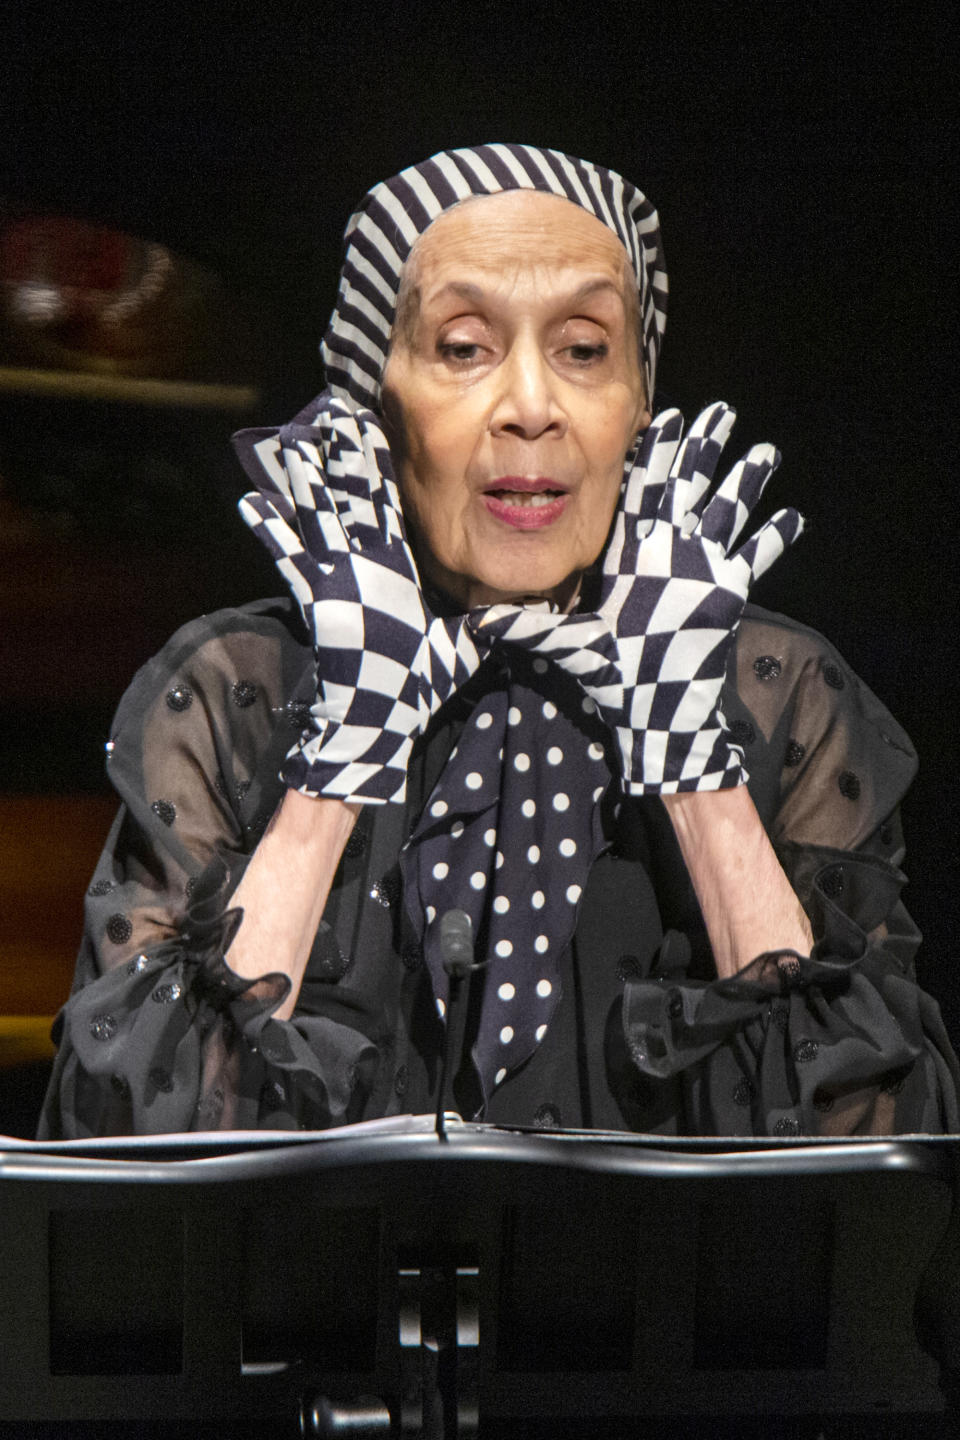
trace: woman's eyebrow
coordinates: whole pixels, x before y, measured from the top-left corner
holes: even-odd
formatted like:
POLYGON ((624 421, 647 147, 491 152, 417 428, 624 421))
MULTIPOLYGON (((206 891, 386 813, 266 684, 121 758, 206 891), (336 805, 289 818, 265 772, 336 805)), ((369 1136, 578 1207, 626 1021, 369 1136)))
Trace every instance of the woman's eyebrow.
MULTIPOLYGON (((474 304, 481 304, 488 294, 481 285, 466 281, 449 281, 427 297, 427 303, 435 304, 452 295, 474 304)), ((582 282, 578 287, 563 298, 565 303, 577 305, 600 290, 608 290, 619 300, 624 300, 621 286, 608 276, 597 276, 582 282)))

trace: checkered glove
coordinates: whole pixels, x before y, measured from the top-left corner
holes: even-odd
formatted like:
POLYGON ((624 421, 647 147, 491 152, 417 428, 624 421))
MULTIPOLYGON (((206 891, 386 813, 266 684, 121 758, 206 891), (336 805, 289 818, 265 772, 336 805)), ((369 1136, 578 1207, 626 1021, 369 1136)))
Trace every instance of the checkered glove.
POLYGON ((721 402, 702 411, 681 445, 683 419, 675 409, 661 413, 651 424, 625 483, 602 569, 598 611, 561 616, 538 607, 494 606, 473 622, 479 632, 548 657, 576 676, 612 730, 620 752, 625 792, 641 794, 728 788, 746 781, 742 752, 726 729, 719 701, 728 658, 750 587, 800 534, 804 521, 794 509, 781 510, 737 550, 733 547, 781 457, 771 445, 754 446, 707 499, 721 451, 734 422, 735 414, 721 402))
POLYGON ((464 619, 438 620, 427 607, 405 529, 388 446, 375 414, 324 393, 292 423, 278 430, 247 430, 233 437, 238 456, 257 489, 243 497, 239 506, 243 518, 270 552, 301 608, 317 656, 318 694, 312 707, 313 729, 289 752, 281 773, 287 785, 309 795, 326 795, 372 803, 404 800, 407 767, 413 741, 443 702, 478 668, 480 655, 464 619))

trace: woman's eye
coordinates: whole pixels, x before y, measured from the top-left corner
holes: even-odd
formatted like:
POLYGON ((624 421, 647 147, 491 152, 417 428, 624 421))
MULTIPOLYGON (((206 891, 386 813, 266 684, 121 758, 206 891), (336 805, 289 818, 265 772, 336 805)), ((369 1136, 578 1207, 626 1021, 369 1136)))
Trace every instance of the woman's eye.
POLYGON ((473 342, 462 341, 460 342, 441 342, 438 346, 438 351, 443 358, 456 364, 468 364, 478 359, 480 346, 473 342))
POLYGON ((606 358, 608 351, 608 347, 605 343, 591 344, 575 344, 567 347, 567 352, 576 365, 587 365, 599 362, 606 358))

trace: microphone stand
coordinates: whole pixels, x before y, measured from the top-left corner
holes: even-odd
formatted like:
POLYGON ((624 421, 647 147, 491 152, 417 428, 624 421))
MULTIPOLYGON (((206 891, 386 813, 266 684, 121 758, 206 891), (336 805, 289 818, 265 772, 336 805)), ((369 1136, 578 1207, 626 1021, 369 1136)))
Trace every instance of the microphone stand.
POLYGON ((484 964, 475 964, 471 919, 465 911, 453 909, 440 916, 440 942, 442 965, 449 978, 448 1002, 444 1025, 444 1035, 435 1119, 435 1131, 440 1141, 446 1141, 445 1108, 454 1015, 458 1013, 462 982, 472 971, 484 968, 484 964))

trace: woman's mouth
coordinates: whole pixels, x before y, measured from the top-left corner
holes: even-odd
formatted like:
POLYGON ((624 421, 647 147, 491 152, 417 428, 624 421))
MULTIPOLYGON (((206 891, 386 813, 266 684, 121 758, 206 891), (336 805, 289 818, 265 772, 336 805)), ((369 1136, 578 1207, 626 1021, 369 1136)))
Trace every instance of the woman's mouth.
POLYGON ((484 491, 483 499, 489 513, 502 522, 519 529, 540 529, 552 523, 564 512, 569 496, 567 492, 547 479, 516 479, 510 477, 484 491))

